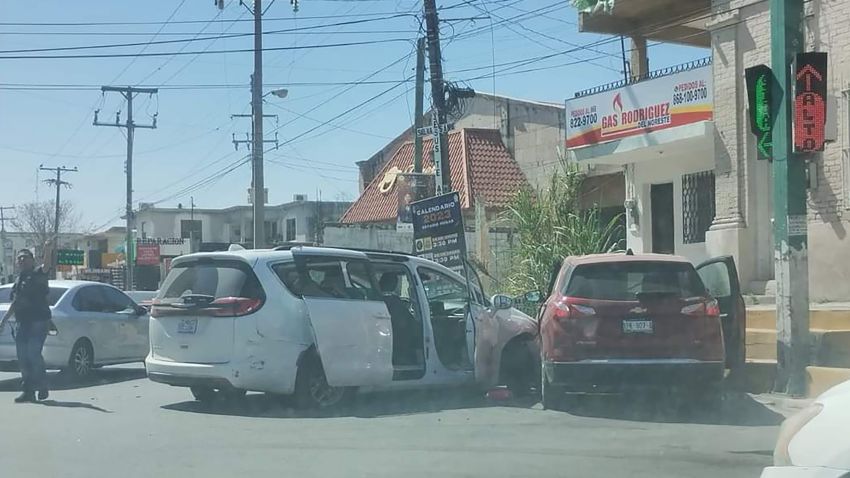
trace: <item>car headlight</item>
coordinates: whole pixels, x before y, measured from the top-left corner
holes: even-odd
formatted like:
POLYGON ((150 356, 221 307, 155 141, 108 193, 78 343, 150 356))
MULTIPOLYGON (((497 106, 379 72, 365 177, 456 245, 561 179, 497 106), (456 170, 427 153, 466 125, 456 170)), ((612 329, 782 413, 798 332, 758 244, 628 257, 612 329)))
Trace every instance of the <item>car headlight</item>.
POLYGON ((774 452, 774 466, 793 466, 789 451, 790 444, 795 435, 807 424, 817 416, 823 409, 823 405, 819 403, 814 403, 787 419, 782 423, 774 452))

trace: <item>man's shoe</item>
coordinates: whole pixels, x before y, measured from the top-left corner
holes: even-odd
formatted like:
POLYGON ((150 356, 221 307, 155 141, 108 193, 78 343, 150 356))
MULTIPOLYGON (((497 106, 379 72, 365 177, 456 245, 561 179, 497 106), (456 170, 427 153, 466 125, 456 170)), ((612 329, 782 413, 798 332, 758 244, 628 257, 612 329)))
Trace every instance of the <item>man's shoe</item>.
POLYGON ((39 392, 38 390, 37 398, 39 401, 46 400, 49 396, 49 391, 47 390, 40 390, 39 392))
POLYGON ((15 404, 16 403, 20 403, 35 402, 36 400, 35 394, 32 392, 24 392, 19 396, 14 399, 15 404))

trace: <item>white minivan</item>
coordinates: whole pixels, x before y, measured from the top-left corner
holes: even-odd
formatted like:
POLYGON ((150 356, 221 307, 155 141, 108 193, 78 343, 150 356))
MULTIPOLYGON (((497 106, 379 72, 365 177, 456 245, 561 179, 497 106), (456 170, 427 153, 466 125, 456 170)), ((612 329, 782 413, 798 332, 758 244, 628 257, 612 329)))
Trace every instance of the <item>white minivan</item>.
POLYGON ((513 308, 510 297, 498 295, 486 299, 476 274, 470 273, 470 280, 434 262, 403 254, 299 246, 286 250, 247 250, 190 254, 176 259, 152 306, 150 326, 151 351, 146 361, 148 375, 153 381, 189 388, 199 401, 212 400, 217 393, 238 395, 250 390, 295 395, 297 404, 304 407, 330 407, 343 401, 356 391, 470 385, 490 387, 499 383, 517 387, 535 383, 538 364, 537 321, 513 308))

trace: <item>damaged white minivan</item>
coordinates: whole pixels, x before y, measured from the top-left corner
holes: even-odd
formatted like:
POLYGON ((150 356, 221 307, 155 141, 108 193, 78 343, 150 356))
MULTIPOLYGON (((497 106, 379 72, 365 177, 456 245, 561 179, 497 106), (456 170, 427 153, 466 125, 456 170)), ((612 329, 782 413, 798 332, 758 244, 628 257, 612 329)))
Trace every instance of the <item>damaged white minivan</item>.
POLYGON ((535 383, 538 366, 537 326, 535 320, 512 307, 511 298, 500 294, 487 299, 475 272, 468 279, 434 262, 403 254, 299 246, 286 250, 247 250, 191 254, 176 259, 152 306, 150 328, 151 349, 146 361, 148 375, 153 381, 190 388, 197 401, 209 401, 219 395, 240 396, 248 390, 293 395, 298 406, 324 408, 340 404, 357 391, 474 385, 488 388, 500 383, 519 388, 535 383))

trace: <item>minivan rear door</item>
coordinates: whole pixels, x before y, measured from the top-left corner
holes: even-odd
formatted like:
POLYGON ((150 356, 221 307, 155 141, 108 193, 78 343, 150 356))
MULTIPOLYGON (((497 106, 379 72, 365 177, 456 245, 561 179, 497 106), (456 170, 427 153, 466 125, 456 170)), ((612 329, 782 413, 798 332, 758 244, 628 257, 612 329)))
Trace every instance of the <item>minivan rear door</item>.
POLYGON ((359 386, 388 384, 393 378, 392 352, 392 330, 390 314, 382 298, 368 259, 363 258, 322 254, 310 254, 293 251, 298 275, 298 282, 287 284, 292 292, 302 297, 307 308, 317 347, 328 384, 334 386, 359 386))
POLYGON ((727 368, 733 369, 744 365, 746 358, 746 311, 741 293, 740 285, 736 267, 733 257, 728 255, 710 259, 698 265, 696 269, 708 291, 719 304, 726 354, 726 364, 727 368))
POLYGON ((250 320, 246 316, 259 309, 265 301, 265 294, 249 263, 236 258, 201 257, 188 258, 174 264, 162 286, 152 308, 150 330, 152 354, 158 359, 189 363, 226 363, 231 360, 234 346, 235 324, 237 320, 250 320))

